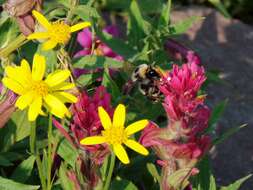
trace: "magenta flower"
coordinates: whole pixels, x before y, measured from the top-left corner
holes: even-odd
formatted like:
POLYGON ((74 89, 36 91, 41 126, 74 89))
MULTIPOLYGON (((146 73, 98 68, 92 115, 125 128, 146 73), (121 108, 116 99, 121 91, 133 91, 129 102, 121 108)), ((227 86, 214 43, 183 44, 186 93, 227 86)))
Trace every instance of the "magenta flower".
POLYGON ((203 103, 205 96, 197 96, 197 92, 198 92, 201 86, 206 79, 205 75, 204 68, 199 66, 193 62, 194 63, 183 64, 181 68, 177 65, 173 65, 172 71, 166 74, 161 83, 160 88, 161 92, 165 95, 165 102, 164 106, 167 113, 170 115, 170 119, 176 120, 183 116, 181 114, 189 113, 196 109, 198 105, 204 104, 203 103))
POLYGON ((167 73, 162 79, 159 87, 165 98, 163 104, 165 110, 169 121, 166 128, 160 128, 152 122, 142 133, 140 141, 144 146, 151 147, 154 151, 159 159, 158 162, 162 167, 161 186, 162 189, 167 190, 173 189, 175 185, 181 184, 179 183, 167 182, 168 177, 179 170, 190 168, 189 173, 185 174, 182 174, 181 179, 186 180, 192 175, 196 174, 197 169, 193 169, 197 162, 206 152, 210 148, 211 140, 208 135, 203 135, 204 130, 207 128, 210 115, 210 111, 208 107, 204 105, 205 96, 198 96, 198 91, 206 79, 204 68, 193 61, 189 63, 184 64, 180 67, 174 64, 172 70, 167 73))
POLYGON ((105 144, 89 146, 85 146, 80 144, 80 140, 86 137, 91 136, 99 135, 103 129, 101 122, 98 115, 98 107, 102 106, 107 112, 112 117, 114 110, 111 106, 111 97, 110 95, 103 86, 99 86, 94 92, 93 96, 90 96, 85 92, 80 93, 78 97, 78 102, 74 104, 70 107, 71 113, 72 111, 73 118, 69 127, 71 132, 66 131, 62 126, 57 120, 53 119, 54 126, 58 128, 62 135, 77 149, 87 152, 83 154, 80 154, 78 160, 77 158, 77 163, 80 163, 81 171, 86 180, 84 184, 76 178, 77 174, 73 171, 71 171, 67 174, 69 178, 75 185, 76 190, 82 189, 83 185, 89 187, 89 189, 95 189, 101 179, 98 173, 98 168, 103 162, 105 158, 110 152, 109 147, 105 144))
MULTIPOLYGON (((92 53, 97 54, 95 55, 100 55, 113 58, 114 59, 119 61, 123 61, 123 57, 117 54, 108 46, 104 43, 100 41, 97 37, 93 37, 92 34, 92 32, 87 28, 86 27, 83 31, 78 33, 77 40, 79 43, 83 48, 83 49, 77 52, 74 56, 75 57, 79 57, 92 54, 92 53), (95 47, 94 52, 92 52, 92 44, 95 43, 95 47)), ((113 25, 109 26, 107 26, 103 31, 108 33, 115 37, 117 37, 119 36, 119 32, 117 27, 113 25)))

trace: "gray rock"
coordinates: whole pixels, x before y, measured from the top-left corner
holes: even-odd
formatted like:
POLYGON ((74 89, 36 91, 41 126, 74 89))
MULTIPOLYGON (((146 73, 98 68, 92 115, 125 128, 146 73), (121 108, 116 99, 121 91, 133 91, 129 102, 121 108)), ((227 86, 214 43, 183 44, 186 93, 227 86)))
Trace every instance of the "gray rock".
MULTIPOLYGON (((203 65, 209 70, 216 70, 220 71, 220 76, 225 81, 222 83, 212 83, 207 87, 208 97, 207 102, 211 107, 228 97, 229 103, 223 116, 219 123, 218 135, 231 128, 248 122, 248 127, 243 129, 222 144, 218 145, 212 154, 212 163, 216 180, 219 185, 227 185, 238 179, 247 175, 253 172, 253 87, 252 83, 253 79, 253 27, 245 24, 237 20, 229 20, 225 18, 217 11, 209 8, 192 6, 179 9, 173 11, 172 18, 173 22, 179 21, 193 15, 204 16, 205 19, 194 24, 186 34, 176 39, 179 41, 198 52, 201 57, 203 65)), ((240 189, 245 190, 249 190, 253 189, 253 180, 252 178, 240 189)))

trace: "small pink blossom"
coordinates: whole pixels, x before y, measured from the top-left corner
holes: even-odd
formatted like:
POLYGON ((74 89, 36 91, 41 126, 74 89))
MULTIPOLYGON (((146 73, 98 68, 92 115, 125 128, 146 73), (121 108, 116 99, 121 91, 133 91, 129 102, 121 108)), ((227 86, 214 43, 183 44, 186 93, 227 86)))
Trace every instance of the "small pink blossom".
MULTIPOLYGON (((104 55, 102 56, 110 57, 114 59, 119 61, 123 61, 123 57, 114 52, 111 48, 104 43, 100 41, 97 37, 94 37, 92 36, 92 32, 87 28, 86 27, 83 31, 78 33, 77 40, 79 43, 83 48, 83 49, 77 52, 74 57, 79 57, 92 54, 92 53, 99 55, 104 55), (94 52, 92 52, 92 47, 93 43, 95 43, 95 47, 94 52)), ((105 27, 103 31, 107 33, 113 35, 111 36, 117 37, 119 36, 119 32, 118 29, 115 25, 111 25, 106 27, 105 27)))
POLYGON ((193 63, 182 64, 181 68, 177 65, 173 65, 172 71, 167 74, 163 79, 160 89, 164 94, 166 96, 175 96, 175 95, 179 96, 183 96, 184 99, 191 100, 192 98, 196 98, 196 95, 200 88, 203 83, 206 79, 204 68, 202 66, 198 66, 197 64, 193 62, 193 63))

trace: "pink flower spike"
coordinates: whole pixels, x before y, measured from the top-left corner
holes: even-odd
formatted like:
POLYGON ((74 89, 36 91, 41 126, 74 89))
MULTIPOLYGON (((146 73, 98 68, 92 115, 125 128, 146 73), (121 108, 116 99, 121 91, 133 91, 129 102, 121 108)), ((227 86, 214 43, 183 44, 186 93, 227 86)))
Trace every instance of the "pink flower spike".
POLYGON ((73 115, 73 120, 71 123, 71 130, 74 134, 75 142, 78 146, 83 148, 91 154, 93 161, 97 164, 101 164, 106 156, 109 152, 109 147, 105 144, 89 146, 85 146, 80 144, 80 140, 86 137, 92 136, 99 135, 103 129, 101 122, 98 115, 98 107, 101 106, 108 112, 111 117, 114 111, 114 110, 111 106, 111 97, 110 95, 103 86, 99 86, 95 91, 92 97, 88 96, 86 92, 81 93, 78 98, 78 102, 71 106, 71 111, 73 115))
POLYGON ((77 36, 77 40, 82 47, 84 48, 91 49, 92 45, 92 32, 88 29, 90 28, 86 28, 84 29, 82 30, 84 31, 79 32, 77 36))

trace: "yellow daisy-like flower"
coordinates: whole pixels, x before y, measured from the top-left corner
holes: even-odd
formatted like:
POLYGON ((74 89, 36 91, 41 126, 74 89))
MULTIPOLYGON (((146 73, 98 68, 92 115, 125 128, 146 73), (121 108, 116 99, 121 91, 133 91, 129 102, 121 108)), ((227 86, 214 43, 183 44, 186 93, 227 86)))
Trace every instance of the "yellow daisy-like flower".
POLYGON ((129 138, 131 135, 141 130, 147 126, 148 122, 148 120, 142 120, 135 122, 127 127, 125 128, 124 126, 126 114, 126 110, 124 105, 120 104, 119 104, 115 110, 113 118, 113 121, 111 121, 110 117, 103 107, 99 107, 98 110, 99 117, 101 121, 102 125, 104 129, 101 136, 97 136, 87 137, 81 140, 80 143, 84 145, 92 145, 106 143, 112 146, 112 150, 122 163, 127 164, 130 162, 127 154, 122 144, 125 144, 126 146, 143 155, 148 155, 148 150, 143 146, 137 142, 129 138))
POLYGON ((15 106, 22 110, 29 106, 28 115, 29 121, 34 121, 39 114, 43 115, 42 106, 44 106, 50 112, 57 117, 62 118, 66 115, 66 116, 70 116, 70 112, 64 104, 65 103, 75 103, 77 100, 77 98, 71 94, 63 91, 73 88, 75 85, 69 82, 64 82, 71 74, 69 70, 57 70, 47 76, 45 80, 43 80, 46 68, 46 62, 45 57, 35 53, 33 61, 32 72, 28 62, 24 58, 21 62, 21 66, 7 66, 5 69, 6 76, 2 80, 3 84, 17 94, 20 95, 15 104, 15 106))
POLYGON ((32 13, 33 15, 40 24, 44 27, 46 31, 44 32, 37 32, 30 34, 27 38, 31 40, 34 39, 49 39, 43 44, 42 48, 43 50, 47 50, 52 49, 58 44, 66 44, 69 40, 71 36, 71 33, 75 32, 91 25, 90 22, 82 22, 72 26, 67 25, 67 24, 62 21, 49 22, 42 14, 37 11, 33 10, 32 13))

